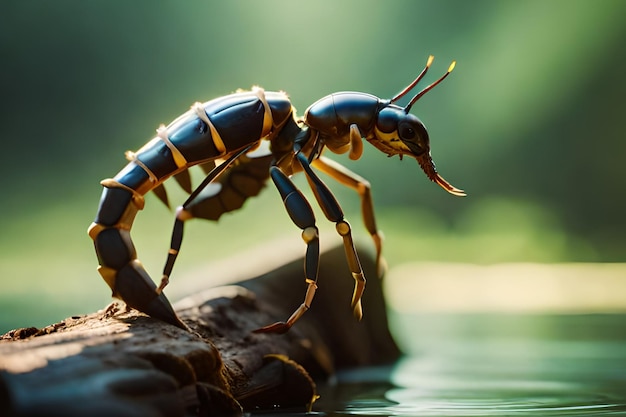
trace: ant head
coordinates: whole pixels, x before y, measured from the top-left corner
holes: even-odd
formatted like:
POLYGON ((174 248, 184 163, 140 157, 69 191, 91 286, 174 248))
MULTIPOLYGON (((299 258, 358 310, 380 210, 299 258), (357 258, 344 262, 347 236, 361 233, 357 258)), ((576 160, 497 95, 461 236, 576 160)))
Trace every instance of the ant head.
POLYGON ((378 114, 375 130, 375 139, 370 142, 380 150, 390 156, 397 154, 401 157, 405 154, 415 158, 428 177, 450 193, 454 195, 465 196, 465 192, 451 185, 437 173, 434 163, 431 158, 428 132, 421 120, 409 112, 414 103, 426 93, 446 78, 455 67, 456 62, 453 61, 444 75, 415 95, 405 107, 400 107, 394 103, 411 91, 424 76, 432 63, 434 58, 431 54, 425 67, 415 80, 389 101, 384 103, 378 114))
POLYGON ((429 152, 429 140, 428 133, 423 123, 415 116, 409 113, 405 113, 404 108, 392 104, 388 104, 379 111, 376 123, 375 131, 377 140, 374 145, 390 156, 397 154, 401 156, 406 154, 413 157, 417 157, 429 152))

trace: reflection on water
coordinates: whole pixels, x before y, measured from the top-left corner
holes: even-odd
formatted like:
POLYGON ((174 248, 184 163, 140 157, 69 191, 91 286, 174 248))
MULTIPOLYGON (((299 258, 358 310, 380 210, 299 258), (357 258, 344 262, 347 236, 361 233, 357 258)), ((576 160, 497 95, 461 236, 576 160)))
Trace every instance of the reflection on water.
POLYGON ((626 315, 569 316, 421 315, 401 318, 396 323, 396 329, 409 347, 410 354, 391 368, 362 370, 341 374, 336 386, 322 388, 322 398, 314 408, 324 415, 441 416, 573 416, 626 415, 626 315))

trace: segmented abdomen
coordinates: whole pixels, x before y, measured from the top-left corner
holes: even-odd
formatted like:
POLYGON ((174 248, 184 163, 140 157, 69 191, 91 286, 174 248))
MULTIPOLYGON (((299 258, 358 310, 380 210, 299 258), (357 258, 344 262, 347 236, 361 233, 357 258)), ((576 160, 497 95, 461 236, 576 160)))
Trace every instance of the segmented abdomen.
POLYGON ((194 165, 223 157, 232 152, 254 143, 269 135, 278 127, 282 126, 292 114, 291 104, 285 94, 270 92, 266 93, 259 88, 252 91, 234 94, 203 103, 196 103, 192 108, 169 125, 158 129, 158 135, 135 153, 128 152, 126 157, 132 161, 112 179, 142 195, 155 188, 172 175, 182 172, 194 165))

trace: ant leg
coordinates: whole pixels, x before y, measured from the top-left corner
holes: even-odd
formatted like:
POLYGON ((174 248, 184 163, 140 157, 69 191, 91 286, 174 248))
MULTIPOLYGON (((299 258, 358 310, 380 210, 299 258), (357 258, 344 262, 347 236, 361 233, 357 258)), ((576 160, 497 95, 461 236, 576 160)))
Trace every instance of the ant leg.
POLYGON ((314 161, 310 164, 342 184, 355 190, 359 195, 361 199, 361 210, 364 223, 374 243, 376 251, 376 264, 379 277, 383 276, 386 270, 386 263, 382 254, 382 244, 383 238, 382 233, 378 230, 375 217, 370 184, 367 180, 331 159, 322 156, 314 161))
POLYGON ((191 204, 206 187, 224 173, 231 164, 250 149, 252 144, 238 152, 234 153, 225 161, 221 164, 213 168, 207 175, 200 185, 195 189, 184 203, 176 210, 176 219, 173 227, 170 247, 160 283, 156 291, 159 295, 168 284, 170 276, 181 247, 182 243, 184 227, 184 222, 189 219, 193 218, 192 214, 185 208, 191 204))
POLYGON ((282 198, 286 209, 290 217, 296 226, 302 229, 302 237, 307 246, 305 261, 305 275, 307 286, 306 294, 303 302, 285 322, 278 322, 261 328, 254 331, 256 333, 284 333, 309 309, 317 288, 317 280, 319 261, 319 243, 318 230, 315 224, 315 217, 312 208, 304 196, 287 176, 276 166, 270 167, 270 175, 282 198))
POLYGON ((185 211, 183 205, 177 209, 176 218, 173 228, 170 247, 160 283, 157 289, 157 293, 161 293, 165 287, 169 284, 169 278, 180 250, 182 243, 184 228, 184 221, 192 218, 189 212, 185 211))
POLYGON ((297 157, 304 170, 310 186, 321 208, 325 215, 330 221, 335 222, 337 232, 342 236, 347 260, 350 269, 355 280, 355 285, 351 305, 355 317, 360 320, 362 316, 361 298, 365 289, 366 281, 354 244, 349 223, 344 218, 344 214, 339 204, 329 189, 313 171, 310 166, 307 157, 301 153, 297 153, 297 157))

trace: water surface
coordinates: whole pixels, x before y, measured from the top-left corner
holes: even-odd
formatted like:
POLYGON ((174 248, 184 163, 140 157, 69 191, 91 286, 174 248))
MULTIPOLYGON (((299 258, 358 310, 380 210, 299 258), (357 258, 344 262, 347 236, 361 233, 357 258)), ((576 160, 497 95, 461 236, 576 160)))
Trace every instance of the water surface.
POLYGON ((367 369, 341 373, 336 385, 322 387, 322 398, 316 403, 314 411, 325 415, 386 416, 581 416, 626 415, 626 315, 571 315, 421 314, 410 316, 395 317, 393 321, 398 338, 408 352, 407 356, 390 368, 367 369))

